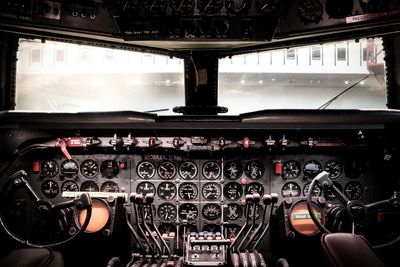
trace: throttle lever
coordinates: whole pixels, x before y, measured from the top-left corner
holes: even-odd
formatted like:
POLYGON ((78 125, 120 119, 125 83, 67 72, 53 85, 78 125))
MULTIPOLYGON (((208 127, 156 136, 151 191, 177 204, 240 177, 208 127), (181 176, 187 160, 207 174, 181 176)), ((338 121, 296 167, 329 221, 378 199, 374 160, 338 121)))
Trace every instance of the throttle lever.
POLYGON ((243 245, 246 241, 255 226, 256 220, 256 213, 258 205, 260 202, 261 198, 259 194, 257 193, 253 193, 253 201, 252 208, 253 206, 252 222, 247 232, 242 239, 239 245, 238 246, 238 251, 240 251, 243 245))
POLYGON ((264 225, 268 208, 272 201, 272 199, 271 195, 267 194, 265 194, 262 199, 264 206, 262 217, 262 221, 259 225, 253 232, 253 233, 250 237, 246 245, 245 244, 245 249, 248 249, 253 241, 264 225))
POLYGON ((232 242, 230 250, 232 254, 235 250, 236 251, 234 247, 237 242, 244 231, 247 227, 249 221, 250 213, 250 207, 253 203, 253 196, 252 194, 248 194, 247 196, 246 194, 246 206, 245 208, 246 220, 239 232, 236 236, 233 242, 232 242))
MULTIPOLYGON (((150 237, 156 246, 159 252, 159 256, 163 255, 162 254, 162 249, 160 245, 156 239, 153 235, 151 230, 147 224, 146 221, 144 214, 144 207, 145 203, 147 206, 148 204, 144 202, 146 201, 144 200, 149 201, 149 199, 145 200, 142 194, 137 194, 135 197, 135 203, 138 205, 139 209, 139 213, 141 217, 143 225, 145 229, 149 234, 150 237)), ((148 205, 151 218, 152 218, 153 212, 152 207, 148 205)))
POLYGON ((267 225, 261 234, 255 242, 251 248, 253 250, 257 247, 263 238, 270 228, 270 223, 272 215, 274 209, 274 205, 278 202, 278 194, 274 193, 272 193, 270 194, 271 198, 271 206, 270 211, 268 224, 267 225))
POLYGON ((150 242, 145 233, 145 232, 141 226, 138 213, 139 213, 138 208, 136 204, 136 199, 137 193, 131 193, 129 197, 130 201, 133 205, 134 212, 135 218, 136 223, 138 228, 146 243, 151 252, 152 256, 155 257, 155 252, 153 248, 150 243, 150 242))
MULTIPOLYGON (((148 193, 145 197, 145 202, 148 206, 149 205, 150 212, 150 216, 151 224, 153 228, 156 233, 162 244, 165 248, 167 252, 168 256, 171 256, 171 252, 169 247, 159 231, 155 224, 153 214, 153 210, 154 194, 152 193, 148 193)), ((162 252, 161 253, 162 255, 162 252)))

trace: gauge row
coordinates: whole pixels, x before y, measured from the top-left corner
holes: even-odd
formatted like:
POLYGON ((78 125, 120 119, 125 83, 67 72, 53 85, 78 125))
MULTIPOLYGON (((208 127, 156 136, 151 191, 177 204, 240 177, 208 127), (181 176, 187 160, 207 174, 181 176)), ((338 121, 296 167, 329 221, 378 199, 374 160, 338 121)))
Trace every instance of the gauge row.
MULTIPOLYGON (((141 7, 143 8, 147 15, 165 15, 168 5, 174 14, 183 15, 194 15, 196 7, 202 15, 213 15, 222 11, 224 5, 228 13, 235 15, 239 15, 248 11, 252 4, 252 0, 144 0, 142 1, 118 1, 124 4, 119 7, 126 15, 137 15, 141 7)), ((282 1, 280 0, 256 0, 255 4, 257 11, 263 14, 266 13, 276 12, 280 8, 282 1)))
MULTIPOLYGON (((285 162, 282 166, 282 178, 287 179, 295 179, 299 177, 301 173, 301 166, 299 162, 292 160, 285 162)), ((322 164, 315 160, 310 160, 305 163, 303 167, 303 173, 306 178, 313 178, 323 170, 322 164)), ((325 163, 324 170, 328 172, 331 179, 338 178, 341 174, 343 169, 341 163, 336 160, 330 160, 325 163)))
MULTIPOLYGON (((159 218, 163 220, 169 221, 174 220, 178 217, 182 220, 187 220, 192 221, 198 219, 199 211, 196 205, 191 203, 187 203, 181 204, 177 211, 176 205, 169 203, 164 203, 159 206, 157 212, 159 218)), ((201 211, 202 217, 210 221, 220 220, 222 215, 222 209, 220 204, 212 203, 208 203, 203 206, 201 211)), ((243 217, 243 208, 240 204, 232 203, 224 207, 227 220, 232 221, 237 220, 243 217)), ((262 205, 257 205, 256 208, 255 218, 259 220, 261 213, 262 209, 262 205)), ((251 218, 254 211, 253 207, 251 207, 249 212, 251 218)))
POLYGON ((126 162, 118 162, 114 160, 106 160, 101 163, 100 168, 97 162, 91 159, 87 159, 81 163, 80 168, 77 163, 73 160, 67 160, 63 161, 59 167, 56 161, 50 160, 42 162, 41 167, 41 176, 51 178, 56 176, 60 171, 60 175, 66 178, 76 178, 80 169, 82 174, 87 178, 94 178, 98 176, 99 172, 101 172, 102 176, 106 178, 112 179, 118 175, 120 170, 120 166, 124 168, 126 167, 126 162))
MULTIPOLYGON (((340 191, 344 191, 344 193, 349 199, 354 200, 359 199, 363 193, 363 188, 362 184, 356 181, 351 181, 345 185, 343 190, 341 185, 335 181, 334 184, 340 191)), ((288 182, 281 188, 281 193, 283 197, 297 197, 301 196, 302 191, 300 185, 294 182, 288 182)), ((312 191, 312 196, 315 197, 322 196, 322 192, 327 198, 336 198, 335 193, 330 190, 323 192, 322 188, 318 186, 315 186, 312 191)), ((303 195, 307 197, 310 187, 311 183, 307 183, 303 188, 303 195)))
MULTIPOLYGON (((168 180, 172 179, 176 176, 177 172, 181 178, 188 180, 194 179, 198 173, 198 169, 195 163, 191 161, 186 161, 180 164, 178 168, 171 161, 165 161, 160 163, 157 169, 157 173, 161 179, 168 180)), ((215 161, 207 161, 202 168, 202 173, 205 178, 209 180, 215 180, 221 177, 222 171, 220 164, 215 161)), ((244 172, 247 178, 255 180, 261 178, 264 173, 264 167, 262 163, 258 161, 250 161, 245 165, 244 172)), ((228 161, 224 166, 223 171, 226 178, 233 180, 240 178, 243 173, 243 168, 240 162, 236 161, 228 161)), ((137 173, 140 179, 152 179, 156 173, 156 167, 151 161, 141 161, 137 167, 137 173)))
MULTIPOLYGON (((198 196, 198 186, 194 183, 186 182, 179 184, 178 191, 174 184, 170 182, 164 182, 160 183, 157 189, 153 183, 145 181, 138 184, 136 188, 137 193, 145 195, 149 193, 155 194, 157 193, 160 198, 164 200, 171 200, 175 198, 177 194, 183 200, 195 200, 198 196)), ((208 182, 203 185, 202 190, 202 196, 207 200, 217 200, 221 198, 222 192, 226 200, 234 201, 238 200, 245 194, 250 194, 257 193, 263 196, 264 190, 262 184, 256 182, 250 183, 243 190, 243 186, 241 184, 234 182, 227 183, 221 191, 221 184, 214 182, 208 182)))
MULTIPOLYGON (((97 191, 106 192, 119 192, 120 190, 119 186, 115 183, 110 181, 102 183, 100 189, 96 182, 90 181, 83 182, 80 188, 76 182, 72 181, 65 181, 61 186, 61 191, 64 192, 66 191, 71 192, 83 191, 92 192, 99 192, 97 191)), ((41 191, 44 196, 48 198, 54 198, 59 194, 60 188, 57 182, 52 180, 47 180, 42 183, 41 187, 41 191)))

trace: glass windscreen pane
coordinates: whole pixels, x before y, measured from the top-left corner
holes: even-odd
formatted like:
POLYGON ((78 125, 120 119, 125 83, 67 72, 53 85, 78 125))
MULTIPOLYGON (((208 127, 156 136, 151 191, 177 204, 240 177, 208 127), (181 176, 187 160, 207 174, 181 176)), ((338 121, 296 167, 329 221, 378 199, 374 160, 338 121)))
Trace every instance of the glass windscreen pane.
POLYGON ((219 61, 219 93, 218 104, 229 108, 228 114, 237 114, 267 109, 385 109, 387 100, 384 53, 381 38, 374 39, 362 39, 356 42, 352 40, 327 44, 307 46, 234 56, 230 58, 224 58, 219 61))
POLYGON ((184 105, 184 65, 182 59, 143 53, 48 41, 44 43, 38 40, 29 40, 21 39, 18 53, 16 87, 16 110, 56 112, 123 111, 128 110, 144 112, 153 112, 162 115, 173 114, 172 107, 184 105))

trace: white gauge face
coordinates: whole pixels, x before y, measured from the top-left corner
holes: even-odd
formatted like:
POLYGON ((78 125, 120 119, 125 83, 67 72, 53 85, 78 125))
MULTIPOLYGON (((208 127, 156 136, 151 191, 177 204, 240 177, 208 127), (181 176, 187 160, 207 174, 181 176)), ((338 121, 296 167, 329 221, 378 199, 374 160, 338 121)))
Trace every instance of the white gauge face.
POLYGON ((211 183, 207 183, 203 186, 202 193, 204 198, 208 200, 216 200, 220 198, 221 196, 221 188, 219 184, 218 183, 210 182, 211 183))

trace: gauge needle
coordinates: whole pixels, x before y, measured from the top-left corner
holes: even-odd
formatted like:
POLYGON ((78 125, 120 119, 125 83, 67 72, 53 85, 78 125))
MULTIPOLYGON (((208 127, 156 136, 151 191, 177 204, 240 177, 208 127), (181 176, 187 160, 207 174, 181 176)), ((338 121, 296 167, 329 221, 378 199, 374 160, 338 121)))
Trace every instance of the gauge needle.
POLYGON ((167 220, 169 216, 169 215, 168 211, 165 216, 165 220, 167 220))

